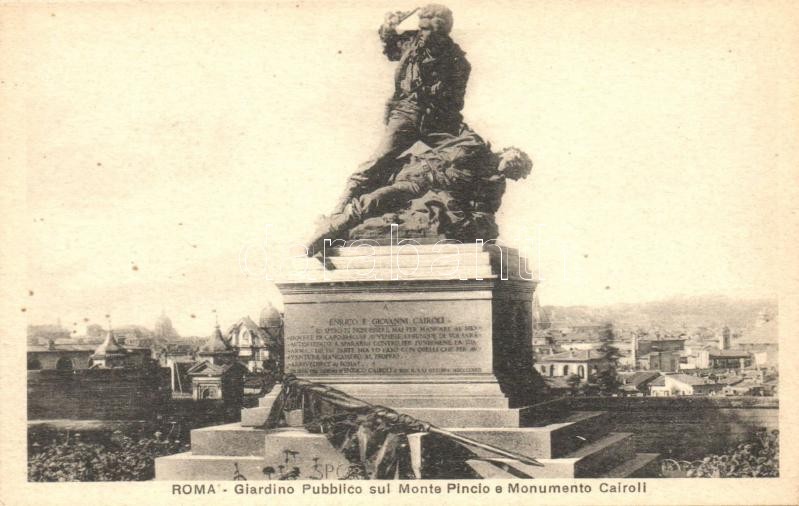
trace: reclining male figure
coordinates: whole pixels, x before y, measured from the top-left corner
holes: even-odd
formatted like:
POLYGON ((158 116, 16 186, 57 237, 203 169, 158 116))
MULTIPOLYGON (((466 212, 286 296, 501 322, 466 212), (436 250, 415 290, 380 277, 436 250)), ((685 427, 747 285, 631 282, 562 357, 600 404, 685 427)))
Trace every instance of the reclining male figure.
POLYGON ((506 179, 516 180, 528 177, 532 167, 532 162, 527 154, 516 148, 507 148, 499 152, 492 152, 489 145, 463 124, 458 135, 435 134, 434 147, 421 152, 403 157, 405 163, 391 184, 351 199, 340 213, 334 214, 322 222, 307 245, 307 252, 310 257, 322 250, 326 239, 333 240, 345 238, 349 230, 371 217, 403 209, 413 200, 423 196, 429 191, 446 192, 452 200, 451 207, 470 213, 493 216, 499 206, 506 179), (487 188, 492 189, 484 194, 479 193, 487 188))

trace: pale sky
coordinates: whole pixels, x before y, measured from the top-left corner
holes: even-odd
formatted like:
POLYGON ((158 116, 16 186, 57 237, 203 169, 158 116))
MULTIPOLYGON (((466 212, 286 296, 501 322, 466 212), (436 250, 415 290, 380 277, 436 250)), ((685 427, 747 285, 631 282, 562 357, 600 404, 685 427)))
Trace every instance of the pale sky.
MULTIPOLYGON (((29 215, 27 312, 31 323, 62 322, 83 331, 85 318, 102 324, 107 313, 115 324, 152 324, 163 308, 181 334, 209 335, 216 311, 225 326, 244 314, 255 318, 267 300, 279 301, 279 293, 264 276, 243 274, 238 259, 244 246, 261 244, 269 227, 268 257, 273 269, 311 232, 316 215, 328 212, 350 173, 371 154, 382 132, 383 104, 392 91, 394 64, 384 60, 376 33, 385 11, 416 6, 381 2, 284 3, 259 5, 65 6, 29 8, 27 73, 19 78, 26 90, 28 151, 27 200, 29 215)), ((536 163, 531 178, 510 184, 498 220, 503 240, 535 260, 541 247, 539 299, 544 305, 603 304, 712 293, 749 297, 773 296, 780 273, 775 238, 780 236, 778 189, 786 180, 780 157, 791 136, 788 94, 795 87, 796 57, 787 58, 792 25, 758 3, 674 2, 500 2, 481 9, 470 3, 448 2, 455 14, 453 37, 473 64, 464 113, 467 122, 496 147, 515 145, 527 151, 536 163)))

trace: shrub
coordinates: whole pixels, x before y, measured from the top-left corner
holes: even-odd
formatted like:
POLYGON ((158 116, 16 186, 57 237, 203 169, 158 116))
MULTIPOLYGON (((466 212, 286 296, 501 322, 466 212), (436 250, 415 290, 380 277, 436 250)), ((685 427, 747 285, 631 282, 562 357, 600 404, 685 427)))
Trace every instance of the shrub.
POLYGON ((54 440, 50 443, 33 442, 28 459, 28 481, 137 481, 154 479, 154 458, 189 450, 189 443, 162 438, 161 432, 157 432, 151 437, 131 438, 117 429, 106 442, 84 442, 78 433, 71 437, 67 434, 63 441, 54 440))
POLYGON ((664 474, 674 476, 674 471, 687 477, 714 478, 755 477, 779 477, 779 431, 774 430, 770 432, 764 431, 756 433, 749 441, 739 444, 725 453, 718 455, 714 454, 693 462, 663 461, 664 474))

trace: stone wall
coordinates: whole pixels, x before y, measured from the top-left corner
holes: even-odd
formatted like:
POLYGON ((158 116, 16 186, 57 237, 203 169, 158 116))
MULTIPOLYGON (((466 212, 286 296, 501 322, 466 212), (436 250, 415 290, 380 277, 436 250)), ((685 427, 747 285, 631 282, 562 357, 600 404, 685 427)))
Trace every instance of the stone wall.
POLYGON ((185 427, 198 428, 207 426, 240 421, 241 413, 241 405, 230 404, 221 399, 211 399, 195 400, 191 398, 173 398, 165 409, 163 418, 167 421, 175 421, 185 427))
POLYGON ((151 419, 163 411, 170 398, 170 383, 169 370, 165 368, 145 368, 141 369, 96 369, 67 371, 51 370, 27 371, 28 399, 28 419, 122 420, 129 419, 151 419))
POLYGON ((39 365, 38 369, 56 369, 59 359, 64 358, 72 361, 72 369, 88 369, 90 358, 94 350, 60 350, 56 349, 51 351, 32 352, 28 352, 27 356, 29 365, 33 360, 38 361, 39 365))
POLYGON ((769 397, 575 397, 555 400, 537 405, 535 410, 542 415, 549 412, 582 411, 608 411, 611 432, 633 432, 637 450, 643 452, 656 452, 666 457, 689 460, 703 457, 708 454, 721 452, 750 436, 753 431, 765 429, 772 430, 779 428, 779 404, 777 398, 769 397))

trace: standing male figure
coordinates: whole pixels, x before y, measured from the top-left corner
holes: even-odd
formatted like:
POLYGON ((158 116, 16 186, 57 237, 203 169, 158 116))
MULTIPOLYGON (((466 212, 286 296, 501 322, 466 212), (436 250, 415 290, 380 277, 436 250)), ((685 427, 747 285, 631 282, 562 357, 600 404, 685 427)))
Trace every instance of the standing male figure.
POLYGON ((388 60, 400 62, 395 74, 395 92, 387 106, 386 127, 383 137, 376 151, 368 161, 361 165, 358 171, 350 176, 345 190, 332 213, 340 213, 352 199, 386 184, 397 168, 394 163, 397 156, 419 140, 425 141, 430 133, 448 133, 457 136, 462 120, 461 111, 464 105, 464 96, 471 67, 459 46, 453 42, 449 35, 453 24, 452 12, 443 5, 431 4, 419 9, 419 30, 397 32, 396 27, 410 14, 388 13, 379 33, 388 60))

